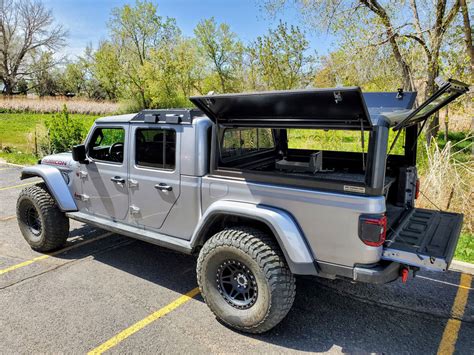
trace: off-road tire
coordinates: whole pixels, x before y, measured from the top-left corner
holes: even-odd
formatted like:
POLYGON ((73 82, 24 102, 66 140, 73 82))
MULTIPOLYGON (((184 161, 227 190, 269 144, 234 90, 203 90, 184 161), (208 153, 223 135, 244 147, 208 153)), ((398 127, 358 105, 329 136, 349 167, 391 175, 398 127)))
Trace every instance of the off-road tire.
POLYGON ((63 246, 68 238, 69 232, 69 220, 64 213, 60 211, 54 199, 48 191, 44 183, 41 183, 28 187, 22 190, 17 201, 17 218, 19 226, 23 236, 33 250, 41 252, 47 252, 55 250, 63 246), (31 224, 29 220, 28 214, 37 212, 37 218, 40 222, 40 228, 32 228, 31 224))
POLYGON ((272 237, 257 229, 246 227, 234 227, 220 231, 207 241, 200 252, 197 264, 197 280, 203 298, 211 310, 220 321, 227 325, 240 331, 252 333, 263 333, 274 327, 287 315, 293 304, 296 292, 295 278, 289 269, 279 247, 272 237), (218 270, 220 264, 228 262, 224 260, 233 260, 241 263, 247 267, 254 276, 258 289, 258 293, 255 301, 249 308, 239 309, 234 306, 221 294, 222 290, 219 286, 218 270))

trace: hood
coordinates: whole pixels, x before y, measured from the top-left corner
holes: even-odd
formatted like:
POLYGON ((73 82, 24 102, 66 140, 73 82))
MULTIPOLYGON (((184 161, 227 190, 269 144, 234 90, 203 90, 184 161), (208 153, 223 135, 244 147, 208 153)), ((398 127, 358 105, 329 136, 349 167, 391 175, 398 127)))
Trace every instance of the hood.
POLYGON ((73 167, 75 167, 76 163, 72 158, 72 154, 71 152, 67 152, 65 153, 60 153, 46 156, 41 159, 41 164, 46 165, 48 165, 56 167, 59 169, 64 170, 72 170, 73 167))

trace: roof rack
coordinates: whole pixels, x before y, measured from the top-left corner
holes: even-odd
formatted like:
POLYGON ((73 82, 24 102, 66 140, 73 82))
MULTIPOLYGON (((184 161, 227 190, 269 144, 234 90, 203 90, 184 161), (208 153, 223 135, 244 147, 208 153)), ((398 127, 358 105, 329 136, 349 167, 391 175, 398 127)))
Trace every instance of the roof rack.
POLYGON ((175 124, 186 123, 190 124, 194 118, 199 117, 204 115, 202 111, 192 108, 194 109, 147 109, 143 110, 135 115, 132 119, 133 122, 140 121, 147 123, 162 123, 175 124))

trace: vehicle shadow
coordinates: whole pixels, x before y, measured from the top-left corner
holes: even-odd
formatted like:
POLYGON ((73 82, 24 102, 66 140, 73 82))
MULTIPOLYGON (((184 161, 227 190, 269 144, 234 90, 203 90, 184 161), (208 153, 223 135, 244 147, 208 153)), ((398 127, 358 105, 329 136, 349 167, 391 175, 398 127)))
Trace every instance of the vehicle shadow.
MULTIPOLYGON (((436 353, 438 349, 456 293, 457 288, 440 283, 430 283, 414 280, 412 285, 403 286, 399 281, 388 285, 375 285, 355 284, 339 280, 331 281, 308 277, 302 277, 297 279, 297 296, 293 307, 286 318, 276 327, 267 333, 259 335, 244 334, 236 332, 236 335, 246 337, 277 346, 281 349, 315 352, 340 351, 344 352, 409 353, 417 352, 436 353)), ((196 287, 196 258, 153 245, 119 236, 113 236, 109 242, 112 246, 118 240, 128 240, 130 243, 106 252, 97 252, 93 255, 95 260, 160 286, 183 294, 196 287)), ((466 313, 455 349, 460 352, 468 352, 474 348, 474 337, 470 336, 474 330, 474 303, 471 295, 466 309, 466 313)), ((447 279, 454 284, 459 280, 459 274, 450 272, 447 279)), ((73 257, 73 254, 58 257, 73 257)))

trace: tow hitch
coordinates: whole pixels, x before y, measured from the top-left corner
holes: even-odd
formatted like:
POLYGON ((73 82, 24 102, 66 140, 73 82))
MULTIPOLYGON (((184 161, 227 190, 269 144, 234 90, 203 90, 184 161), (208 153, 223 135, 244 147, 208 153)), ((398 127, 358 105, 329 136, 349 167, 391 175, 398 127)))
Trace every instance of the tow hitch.
POLYGON ((412 271, 413 278, 417 277, 416 276, 416 274, 419 269, 420 268, 416 267, 403 266, 400 270, 400 275, 403 283, 405 284, 409 278, 410 270, 412 271))

